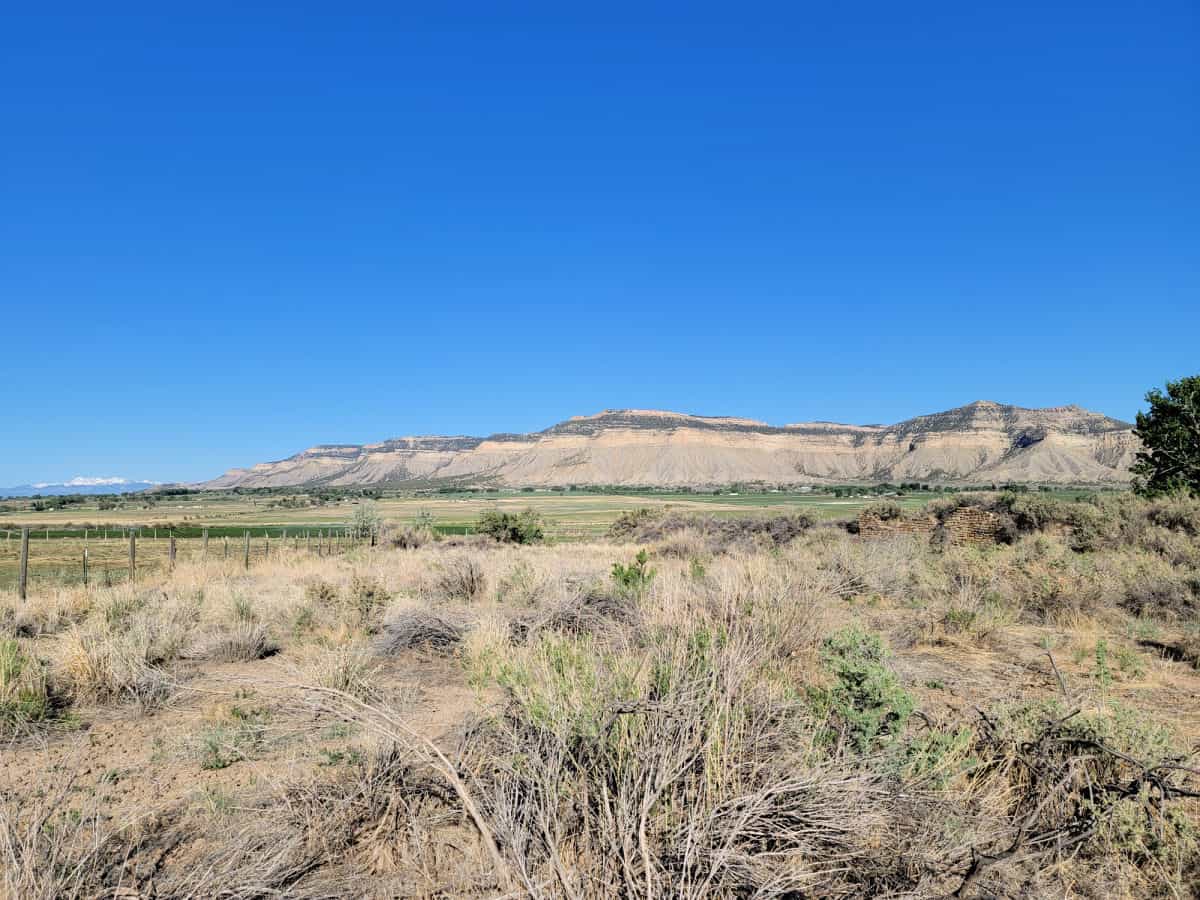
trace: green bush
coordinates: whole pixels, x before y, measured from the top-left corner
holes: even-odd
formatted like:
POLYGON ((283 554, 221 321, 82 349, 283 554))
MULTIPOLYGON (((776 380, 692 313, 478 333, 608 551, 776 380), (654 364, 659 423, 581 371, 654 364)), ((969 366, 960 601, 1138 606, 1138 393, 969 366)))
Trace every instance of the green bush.
POLYGON ((515 514, 493 510, 484 512, 477 523, 477 529, 480 533, 485 534, 500 542, 507 543, 528 544, 542 541, 544 537, 543 524, 539 515, 532 509, 527 509, 521 513, 515 514))
POLYGON ((818 695, 821 706, 836 719, 845 736, 859 752, 865 753, 890 743, 902 730, 914 707, 914 699, 902 687, 894 672, 887 665, 888 654, 879 635, 850 625, 824 640, 821 649, 822 663, 835 679, 833 686, 818 695))
POLYGON ((637 596, 644 594, 656 575, 656 570, 648 567, 648 557, 647 553, 643 548, 629 565, 614 563, 611 573, 611 577, 619 589, 626 594, 637 596))

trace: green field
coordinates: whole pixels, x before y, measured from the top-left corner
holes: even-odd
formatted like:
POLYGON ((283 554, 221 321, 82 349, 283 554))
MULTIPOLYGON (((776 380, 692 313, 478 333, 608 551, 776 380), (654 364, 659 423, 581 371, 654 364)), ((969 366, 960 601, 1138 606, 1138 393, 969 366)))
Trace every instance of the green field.
MULTIPOLYGON (((113 509, 100 509, 100 497, 59 509, 37 509, 33 500, 7 500, 0 508, 0 590, 16 584, 20 526, 30 527, 30 585, 79 582, 82 577, 82 560, 86 537, 91 580, 124 578, 127 570, 128 530, 136 530, 139 572, 165 566, 169 536, 175 536, 179 560, 199 558, 202 552, 202 533, 209 530, 209 555, 241 557, 245 531, 252 535, 252 556, 258 557, 285 539, 289 547, 314 546, 318 533, 343 534, 362 498, 339 497, 314 505, 309 493, 254 495, 223 493, 160 497, 149 504, 137 496, 125 498, 113 509)), ((829 493, 780 491, 736 493, 633 491, 622 493, 501 490, 497 491, 384 496, 373 501, 386 525, 401 527, 425 520, 445 534, 470 533, 482 513, 492 509, 514 512, 532 508, 544 518, 548 541, 582 540, 602 535, 623 512, 641 507, 668 507, 682 512, 726 517, 804 513, 819 519, 850 519, 877 496, 836 497, 829 493)), ((917 491, 886 497, 907 509, 918 508, 941 493, 917 491)), ((1080 491, 1055 491, 1058 496, 1079 495, 1080 491)))

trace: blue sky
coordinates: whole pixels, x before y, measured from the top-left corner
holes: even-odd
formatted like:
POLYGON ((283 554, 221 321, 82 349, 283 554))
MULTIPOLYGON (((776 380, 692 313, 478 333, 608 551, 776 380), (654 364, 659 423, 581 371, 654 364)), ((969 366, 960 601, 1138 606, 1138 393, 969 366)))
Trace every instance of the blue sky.
POLYGON ((403 434, 529 430, 607 407, 654 407, 770 420, 893 421, 983 398, 1032 406, 1074 403, 1131 419, 1148 387, 1200 370, 1200 9, 1194 2, 966 3, 950 2, 823 4, 187 4, 55 4, 53 13, 7 8, 0 39, 0 485, 85 475, 194 480, 321 442, 373 440, 403 434))

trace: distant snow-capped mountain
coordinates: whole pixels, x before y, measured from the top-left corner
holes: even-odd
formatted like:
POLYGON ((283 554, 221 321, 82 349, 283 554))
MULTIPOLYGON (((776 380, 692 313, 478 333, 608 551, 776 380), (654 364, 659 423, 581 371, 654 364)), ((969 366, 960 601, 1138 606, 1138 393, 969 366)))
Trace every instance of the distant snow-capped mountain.
POLYGON ((0 488, 0 497, 17 497, 38 495, 49 496, 76 494, 85 494, 89 495, 130 493, 147 490, 157 486, 157 482, 134 480, 117 477, 87 477, 79 476, 65 482, 41 482, 0 488))

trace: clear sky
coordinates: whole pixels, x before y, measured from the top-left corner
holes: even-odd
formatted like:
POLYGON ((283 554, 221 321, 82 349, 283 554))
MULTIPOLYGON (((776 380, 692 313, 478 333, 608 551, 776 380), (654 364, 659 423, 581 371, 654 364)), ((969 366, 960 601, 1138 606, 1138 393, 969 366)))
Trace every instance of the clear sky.
POLYGON ((334 440, 361 442, 405 434, 532 430, 610 406, 755 416, 776 424, 811 419, 883 423, 984 398, 1030 406, 1076 403, 1128 420, 1150 386, 1200 369, 1200 7, 1194 0, 885 3, 381 3, 9 4, 0 33, 0 485, 92 474, 189 481, 334 440))

